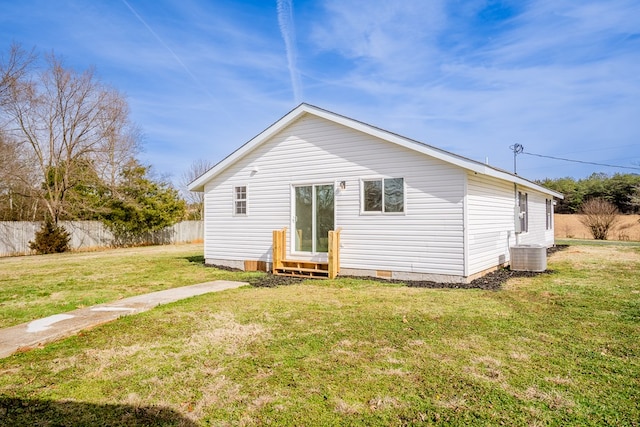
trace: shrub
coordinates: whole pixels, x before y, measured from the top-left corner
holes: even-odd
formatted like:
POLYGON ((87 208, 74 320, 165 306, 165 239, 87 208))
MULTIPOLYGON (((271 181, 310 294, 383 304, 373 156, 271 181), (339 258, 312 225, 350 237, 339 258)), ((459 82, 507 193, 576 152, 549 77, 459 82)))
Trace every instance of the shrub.
POLYGON ((29 242, 30 249, 34 250, 39 254, 61 253, 69 250, 70 234, 61 226, 48 219, 43 224, 41 229, 35 234, 35 240, 29 242))
POLYGON ((580 220, 591 232, 594 239, 599 240, 607 240, 608 234, 609 232, 618 221, 618 210, 616 206, 602 198, 595 198, 589 200, 582 205, 581 212, 583 216, 580 220))

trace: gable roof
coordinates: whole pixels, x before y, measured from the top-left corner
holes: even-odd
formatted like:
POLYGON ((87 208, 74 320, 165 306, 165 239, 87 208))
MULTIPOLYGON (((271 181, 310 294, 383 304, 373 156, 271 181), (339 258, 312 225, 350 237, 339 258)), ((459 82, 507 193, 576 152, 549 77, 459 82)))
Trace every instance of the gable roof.
POLYGON ((543 187, 531 181, 524 179, 519 176, 498 168, 473 160, 452 153, 396 134, 306 103, 302 103, 266 129, 243 145, 192 182, 189 186, 189 191, 204 191, 204 185, 231 165, 258 146, 304 115, 309 114, 329 120, 347 127, 398 145, 477 173, 522 185, 553 196, 559 198, 564 198, 562 194, 543 187))

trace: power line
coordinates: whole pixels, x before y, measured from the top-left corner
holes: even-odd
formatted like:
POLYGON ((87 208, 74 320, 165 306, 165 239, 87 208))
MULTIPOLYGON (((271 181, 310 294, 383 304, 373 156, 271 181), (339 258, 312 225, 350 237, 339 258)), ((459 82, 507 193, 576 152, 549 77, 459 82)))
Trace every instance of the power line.
POLYGON ((521 154, 524 154, 543 158, 547 158, 557 160, 572 162, 586 164, 601 166, 617 168, 629 169, 636 170, 640 170, 640 167, 635 167, 615 165, 599 163, 571 159, 556 157, 538 154, 531 153, 522 151, 521 154))

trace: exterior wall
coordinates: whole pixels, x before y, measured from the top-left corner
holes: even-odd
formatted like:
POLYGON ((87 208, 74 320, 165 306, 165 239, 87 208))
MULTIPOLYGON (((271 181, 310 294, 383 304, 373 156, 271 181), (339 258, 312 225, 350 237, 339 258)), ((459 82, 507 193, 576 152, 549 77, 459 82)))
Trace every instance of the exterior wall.
POLYGON ((515 233, 514 210, 515 201, 514 194, 514 184, 485 176, 469 173, 467 187, 468 192, 467 199, 468 271, 468 276, 502 265, 510 260, 509 247, 515 243, 515 233))
POLYGON ((516 190, 513 183, 469 173, 467 186, 468 190, 467 202, 468 210, 468 242, 469 276, 494 268, 510 261, 510 247, 516 244, 538 244, 547 247, 554 245, 553 225, 548 231, 546 227, 546 200, 552 197, 519 185, 516 190), (516 234, 514 209, 515 203, 515 191, 519 191, 528 194, 528 231, 516 234))
MULTIPOLYGON (((520 234, 518 244, 536 244, 548 247, 553 246, 555 242, 554 237, 553 221, 550 229, 546 230, 546 200, 552 199, 552 197, 529 189, 520 187, 520 191, 527 192, 528 196, 528 203, 529 217, 528 232, 520 234)), ((553 219, 553 210, 551 216, 553 219)))
MULTIPOLYGON (((281 132, 258 146, 211 180, 205 186, 205 258, 208 263, 227 261, 228 266, 243 260, 271 261, 272 230, 288 227, 291 239, 292 184, 335 184, 335 227, 341 229, 341 268, 346 270, 375 271, 383 270, 449 276, 464 276, 463 218, 465 171, 455 166, 312 115, 304 115, 281 132), (360 214, 361 178, 405 178, 405 214, 360 214), (233 186, 247 186, 247 216, 233 216, 233 186), (337 187, 342 180, 347 185, 343 191, 337 187)), ((292 247, 289 239, 288 255, 292 247)))

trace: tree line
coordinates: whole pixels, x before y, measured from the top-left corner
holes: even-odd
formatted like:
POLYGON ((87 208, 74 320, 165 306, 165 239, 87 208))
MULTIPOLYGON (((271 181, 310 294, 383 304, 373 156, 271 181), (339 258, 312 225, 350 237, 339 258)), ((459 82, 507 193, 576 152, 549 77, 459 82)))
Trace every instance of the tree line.
POLYGON ((640 213, 640 174, 622 174, 618 173, 611 175, 603 173, 595 173, 586 178, 576 179, 569 177, 537 181, 540 185, 564 194, 564 199, 558 201, 554 212, 564 214, 582 213, 584 204, 591 200, 603 200, 614 206, 620 214, 633 214, 640 213))
POLYGON ((169 182, 155 177, 149 167, 138 160, 141 148, 142 133, 131 120, 129 107, 125 95, 99 80, 92 68, 80 72, 67 66, 61 58, 52 53, 43 55, 14 43, 0 57, 0 221, 44 221, 54 225, 61 220, 100 220, 117 236, 139 235, 161 229, 185 218, 187 205, 169 182))

